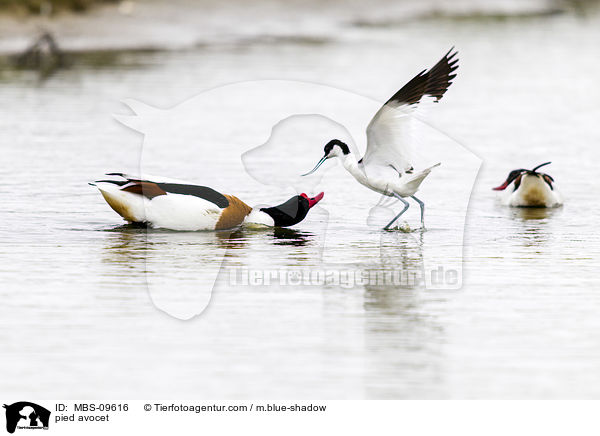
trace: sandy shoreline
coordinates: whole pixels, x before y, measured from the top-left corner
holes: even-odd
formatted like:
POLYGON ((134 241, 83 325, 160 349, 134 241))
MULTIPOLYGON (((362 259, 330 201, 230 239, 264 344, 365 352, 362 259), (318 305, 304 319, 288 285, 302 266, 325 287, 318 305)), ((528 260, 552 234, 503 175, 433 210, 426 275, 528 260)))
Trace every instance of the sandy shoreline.
POLYGON ((566 11, 549 0, 531 0, 519 2, 506 2, 498 1, 484 2, 476 0, 457 4, 443 4, 438 0, 427 0, 416 5, 410 2, 394 2, 379 0, 375 6, 352 0, 352 7, 347 7, 348 2, 330 2, 325 4, 295 1, 284 4, 269 0, 249 4, 241 1, 224 4, 213 0, 199 2, 151 0, 140 2, 125 0, 119 4, 98 6, 85 13, 80 14, 63 12, 49 18, 39 17, 18 17, 0 13, 0 55, 10 55, 23 52, 43 30, 53 34, 62 50, 69 52, 137 50, 168 50, 187 49, 202 45, 234 43, 263 37, 335 39, 341 34, 340 27, 400 25, 408 20, 426 18, 443 19, 527 17, 542 17, 566 11))

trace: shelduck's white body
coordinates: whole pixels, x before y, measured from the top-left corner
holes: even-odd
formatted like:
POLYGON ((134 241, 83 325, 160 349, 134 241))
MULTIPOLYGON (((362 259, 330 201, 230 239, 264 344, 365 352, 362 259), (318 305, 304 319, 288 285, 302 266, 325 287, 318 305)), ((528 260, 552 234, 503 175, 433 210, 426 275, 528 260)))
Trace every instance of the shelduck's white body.
POLYGON ((520 169, 511 171, 503 184, 493 189, 502 192, 499 198, 503 205, 514 207, 544 207, 549 208, 561 206, 563 202, 562 196, 555 186, 554 179, 548 174, 536 171, 543 166, 550 164, 550 161, 539 165, 532 170, 520 169))
POLYGON ((540 177, 529 175, 523 176, 519 187, 515 190, 511 192, 507 191, 501 195, 501 201, 504 205, 516 207, 556 207, 562 205, 562 197, 558 191, 549 187, 547 183, 543 181, 540 177))
POLYGON ((281 205, 270 208, 253 209, 235 196, 222 194, 208 187, 180 183, 173 179, 160 179, 168 182, 155 182, 146 177, 132 177, 119 173, 110 173, 122 177, 126 181, 101 180, 94 183, 112 209, 129 222, 146 224, 154 228, 159 228, 182 231, 219 230, 229 229, 242 225, 266 226, 270 227, 294 225, 304 219, 310 208, 323 198, 323 192, 314 198, 309 198, 304 194, 294 197, 281 205))
POLYGON ((155 228, 162 228, 174 230, 215 230, 223 210, 211 202, 200 198, 186 195, 174 194, 163 195, 150 199, 142 195, 121 190, 119 186, 112 184, 99 182, 95 184, 109 205, 127 221, 138 223, 146 223, 155 228))

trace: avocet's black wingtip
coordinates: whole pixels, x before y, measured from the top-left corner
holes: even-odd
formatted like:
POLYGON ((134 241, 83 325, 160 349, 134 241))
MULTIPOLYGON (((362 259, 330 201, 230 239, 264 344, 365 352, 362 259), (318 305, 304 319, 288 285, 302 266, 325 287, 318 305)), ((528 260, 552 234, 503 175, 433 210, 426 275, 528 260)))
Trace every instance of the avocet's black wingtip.
POLYGON ((454 46, 430 69, 422 71, 407 83, 386 102, 386 104, 392 102, 399 104, 407 104, 412 105, 417 104, 426 95, 433 97, 437 103, 443 96, 456 76, 455 72, 459 65, 457 56, 458 52, 454 46))
POLYGON ((458 50, 456 50, 454 45, 453 45, 444 56, 444 58, 448 58, 449 59, 457 55, 458 54, 458 50))

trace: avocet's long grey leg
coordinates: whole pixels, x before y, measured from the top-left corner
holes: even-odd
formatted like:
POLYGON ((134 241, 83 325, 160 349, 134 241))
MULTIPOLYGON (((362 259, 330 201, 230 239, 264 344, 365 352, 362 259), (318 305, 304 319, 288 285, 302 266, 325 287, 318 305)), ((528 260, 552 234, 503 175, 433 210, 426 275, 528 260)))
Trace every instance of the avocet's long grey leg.
POLYGON ((398 195, 394 193, 394 196, 404 204, 404 207, 401 212, 388 223, 384 228, 384 230, 388 230, 395 221, 409 208, 409 203, 401 197, 398 195))
POLYGON ((424 226, 424 214, 425 204, 420 200, 414 196, 410 197, 413 199, 419 204, 421 212, 421 222, 423 228, 424 226))

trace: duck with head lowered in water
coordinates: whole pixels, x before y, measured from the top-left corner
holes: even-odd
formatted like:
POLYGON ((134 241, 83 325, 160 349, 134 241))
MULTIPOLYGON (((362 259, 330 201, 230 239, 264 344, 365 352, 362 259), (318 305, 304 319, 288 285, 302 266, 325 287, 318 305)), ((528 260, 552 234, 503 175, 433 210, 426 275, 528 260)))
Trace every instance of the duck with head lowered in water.
POLYGON ((294 196, 287 201, 277 206, 260 208, 252 208, 235 196, 223 194, 209 187, 190 184, 171 179, 144 177, 134 177, 121 173, 109 173, 110 176, 118 176, 124 180, 100 180, 90 184, 96 186, 110 207, 128 222, 145 224, 153 228, 158 228, 183 231, 212 230, 224 230, 234 228, 240 225, 275 227, 289 227, 302 221, 308 213, 324 196, 323 191, 314 197, 309 197, 304 193, 294 196))
POLYGON ((542 167, 550 164, 552 162, 546 162, 537 166, 531 170, 523 169, 517 169, 510 172, 504 183, 492 189, 499 191, 504 191, 501 200, 504 205, 518 207, 554 207, 561 206, 563 202, 562 197, 556 188, 553 177, 548 174, 538 171, 542 167))

